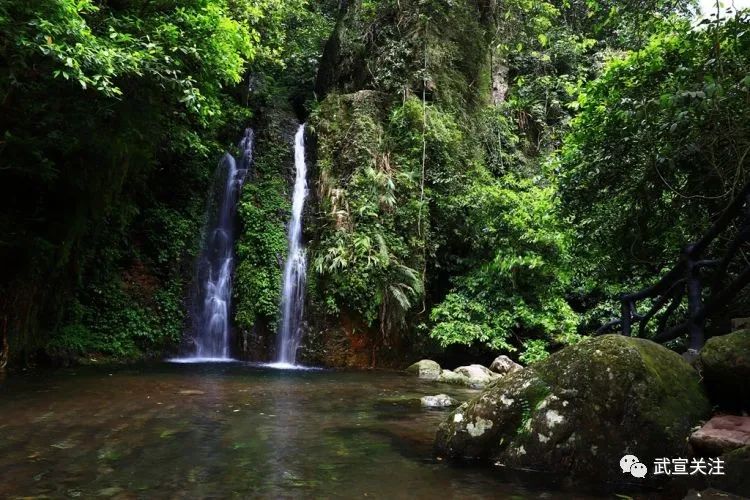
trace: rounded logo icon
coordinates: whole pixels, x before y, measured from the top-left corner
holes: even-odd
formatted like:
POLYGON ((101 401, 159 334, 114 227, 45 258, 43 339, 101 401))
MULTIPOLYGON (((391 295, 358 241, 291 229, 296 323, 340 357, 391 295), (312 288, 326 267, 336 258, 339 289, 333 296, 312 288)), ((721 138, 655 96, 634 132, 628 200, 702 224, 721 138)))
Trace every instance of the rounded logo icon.
POLYGON ((642 463, 635 463, 630 467, 630 472, 634 477, 638 478, 642 478, 646 476, 648 469, 646 465, 642 463))
POLYGON ((639 459, 633 455, 626 455, 621 458, 620 463, 621 468, 623 473, 631 472, 631 467, 635 464, 639 463, 639 459))

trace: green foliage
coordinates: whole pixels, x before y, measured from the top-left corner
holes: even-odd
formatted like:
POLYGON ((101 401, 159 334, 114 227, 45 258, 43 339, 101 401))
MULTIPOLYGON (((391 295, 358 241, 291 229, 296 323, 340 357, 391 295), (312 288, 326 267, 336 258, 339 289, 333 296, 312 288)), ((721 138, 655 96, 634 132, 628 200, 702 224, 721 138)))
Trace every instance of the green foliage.
MULTIPOLYGON (((570 253, 575 234, 561 212, 557 177, 563 168, 556 153, 564 141, 580 105, 580 89, 599 75, 608 59, 621 57, 625 49, 644 47, 651 33, 669 29, 686 3, 657 1, 635 4, 582 1, 546 2, 517 1, 483 4, 452 2, 450 11, 442 2, 364 2, 351 5, 337 23, 318 77, 319 92, 329 92, 312 121, 318 137, 321 206, 318 232, 314 241, 315 269, 323 282, 315 289, 325 297, 320 301, 328 315, 356 315, 373 328, 384 321, 378 310, 385 302, 384 284, 396 279, 386 270, 394 261, 420 273, 424 289, 420 314, 414 316, 414 300, 407 301, 415 320, 402 325, 402 331, 426 331, 443 346, 479 344, 495 350, 521 350, 526 361, 542 359, 548 350, 576 341, 587 288, 581 282, 589 263, 578 264, 570 253)), ((586 197, 575 198, 584 208, 586 197)))
MULTIPOLYGON (((424 292, 421 271, 423 266, 424 242, 420 231, 427 231, 426 217, 420 222, 421 205, 418 177, 420 165, 414 155, 421 154, 421 141, 418 149, 410 142, 395 144, 402 117, 403 109, 394 110, 389 121, 385 112, 389 103, 382 95, 372 92, 362 92, 349 96, 331 95, 323 102, 312 123, 318 138, 318 164, 320 171, 320 212, 322 220, 320 238, 311 248, 312 266, 322 282, 316 289, 323 291, 320 301, 326 313, 335 314, 341 311, 361 317, 367 325, 379 328, 385 340, 393 337, 406 320, 406 314, 419 304, 424 292)), ((407 101, 403 108, 413 108, 413 102, 407 101)))
MULTIPOLYGON (((261 2, 216 0, 108 2, 60 0, 29 2, 6 0, 0 6, 0 260, 15 263, 0 271, 0 315, 7 320, 11 353, 15 360, 46 347, 57 352, 83 353, 88 350, 121 357, 153 354, 175 344, 184 328, 184 303, 200 230, 209 176, 222 149, 234 141, 251 114, 238 106, 233 87, 243 79, 248 64, 280 64, 272 43, 285 28, 276 20, 288 2, 271 0, 261 2)), ((304 4, 289 2, 295 9, 304 4)))
POLYGON ((316 321, 360 324, 383 345, 423 332, 443 347, 460 344, 518 353, 527 364, 544 358, 549 350, 577 341, 580 320, 599 320, 609 304, 599 300, 603 295, 650 282, 672 262, 679 248, 702 232, 748 178, 750 55, 749 14, 696 26, 683 15, 688 2, 571 0, 484 2, 433 0, 367 0, 342 4, 304 0, 213 0, 108 2, 57 0, 39 3, 4 0, 0 10, 0 260, 15 263, 0 270, 0 314, 9 324, 12 353, 44 348, 59 355, 100 354, 128 359, 155 354, 177 343, 185 325, 184 304, 203 217, 204 197, 215 161, 256 111, 260 114, 255 169, 240 199, 241 230, 234 292, 237 324, 243 332, 275 325, 286 241, 292 149, 290 132, 310 107, 311 156, 316 155, 306 223, 309 256, 311 317, 316 321), (320 102, 312 103, 313 79, 320 102))
POLYGON ((545 340, 539 339, 531 339, 523 342, 525 350, 519 357, 520 361, 528 365, 546 359, 549 355, 547 350, 548 344, 545 340))
POLYGON ((464 272, 453 277, 454 287, 445 300, 432 310, 431 317, 435 325, 431 333, 442 345, 481 342, 495 349, 514 350, 515 336, 539 336, 556 342, 567 343, 575 340, 576 316, 563 298, 569 281, 569 236, 556 216, 554 188, 537 185, 534 181, 508 174, 497 180, 478 177, 470 190, 454 203, 454 219, 464 221, 459 237, 471 244, 464 272))
POLYGON ((582 270, 589 278, 602 282, 650 282, 674 261, 681 247, 699 236, 748 178, 745 161, 750 145, 750 109, 747 105, 750 44, 748 14, 744 13, 729 21, 696 30, 687 22, 676 23, 658 34, 641 50, 610 62, 602 75, 585 88, 578 99, 579 112, 561 155, 562 193, 565 207, 577 229, 579 258, 588 263, 582 270))

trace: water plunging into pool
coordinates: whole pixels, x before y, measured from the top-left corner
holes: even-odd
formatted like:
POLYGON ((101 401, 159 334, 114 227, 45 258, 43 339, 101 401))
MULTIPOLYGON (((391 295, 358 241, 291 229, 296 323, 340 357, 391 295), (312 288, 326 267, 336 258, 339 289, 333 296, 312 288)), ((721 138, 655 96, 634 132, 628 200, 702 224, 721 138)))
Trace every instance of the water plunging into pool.
POLYGON ((296 352, 302 336, 302 325, 306 272, 306 257, 305 250, 302 244, 302 216, 305 200, 307 196, 306 165, 304 137, 304 124, 299 126, 295 138, 294 153, 295 159, 295 178, 291 217, 288 227, 288 253, 284 270, 281 307, 281 324, 278 334, 276 365, 281 366, 294 365, 296 360, 296 352))
POLYGON ((192 360, 230 360, 230 323, 232 288, 232 275, 234 267, 234 251, 237 203, 242 185, 253 159, 253 129, 247 128, 239 146, 241 156, 239 161, 227 152, 216 169, 214 186, 208 201, 206 230, 197 268, 198 295, 196 299, 196 311, 194 315, 194 340, 196 348, 192 360))

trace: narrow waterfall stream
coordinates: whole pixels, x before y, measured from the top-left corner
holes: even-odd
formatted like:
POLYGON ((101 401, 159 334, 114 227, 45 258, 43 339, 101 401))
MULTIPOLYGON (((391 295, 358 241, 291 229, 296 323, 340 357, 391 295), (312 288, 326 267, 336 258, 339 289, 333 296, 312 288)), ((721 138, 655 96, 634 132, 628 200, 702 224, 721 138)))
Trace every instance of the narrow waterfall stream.
POLYGON ((283 283, 281 307, 281 323, 278 335, 276 362, 283 365, 294 365, 296 360, 296 352, 302 336, 301 328, 303 313, 306 273, 306 257, 305 250, 302 245, 302 216, 305 200, 307 196, 306 165, 304 138, 304 123, 296 131, 294 148, 295 158, 295 179, 291 218, 288 227, 288 253, 285 265, 283 283))
POLYGON ((253 130, 248 127, 239 145, 241 156, 239 162, 227 152, 217 167, 214 187, 208 203, 206 230, 197 269, 197 280, 199 285, 194 326, 194 340, 196 347, 193 359, 207 360, 212 359, 221 360, 230 359, 230 321, 236 221, 236 207, 242 185, 253 159, 253 130))

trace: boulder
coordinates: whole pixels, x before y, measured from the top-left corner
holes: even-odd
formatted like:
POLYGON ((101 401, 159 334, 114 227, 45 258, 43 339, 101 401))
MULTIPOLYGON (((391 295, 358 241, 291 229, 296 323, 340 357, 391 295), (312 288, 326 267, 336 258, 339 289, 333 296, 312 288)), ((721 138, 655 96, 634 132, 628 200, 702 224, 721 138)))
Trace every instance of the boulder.
POLYGON ((535 364, 505 376, 482 392, 478 397, 457 407, 439 427, 436 439, 436 450, 439 455, 455 459, 484 459, 500 465, 564 474, 582 479, 624 481, 619 463, 624 454, 634 454, 643 463, 653 463, 654 458, 687 456, 687 439, 693 426, 708 415, 710 406, 694 370, 675 353, 651 341, 615 335, 606 335, 588 339, 566 348, 535 364))
POLYGON ((741 496, 744 498, 750 498, 750 446, 736 449, 721 456, 724 461, 724 475, 714 475, 709 477, 709 483, 712 487, 741 496))
POLYGON ((440 376, 442 370, 439 364, 431 360, 425 359, 417 362, 408 367, 405 371, 417 374, 419 378, 429 380, 437 380, 440 376))
POLYGON ((750 446, 750 417, 730 415, 716 415, 690 436, 690 443, 698 454, 709 456, 718 456, 735 449, 750 446))
POLYGON ((491 371, 487 367, 477 364, 474 364, 466 366, 462 366, 455 369, 455 373, 464 377, 468 380, 468 386, 476 388, 482 388, 487 386, 491 382, 499 378, 499 375, 491 371))
POLYGON ((440 394, 433 396, 425 396, 420 399, 421 404, 423 407, 434 408, 442 408, 446 407, 455 406, 457 402, 456 400, 445 394, 440 394))
POLYGON ((496 358, 492 363, 489 368, 492 371, 501 375, 503 375, 517 371, 523 369, 521 365, 515 362, 505 355, 501 355, 496 358))
POLYGON ((741 330, 726 335, 714 337, 708 340, 700 353, 700 366, 710 397, 715 404, 722 408, 733 411, 750 410, 750 386, 747 382, 750 378, 750 330, 741 330))
POLYGON ((463 375, 454 372, 450 370, 443 370, 439 377, 437 381, 457 385, 462 385, 469 386, 470 382, 469 378, 463 375))

